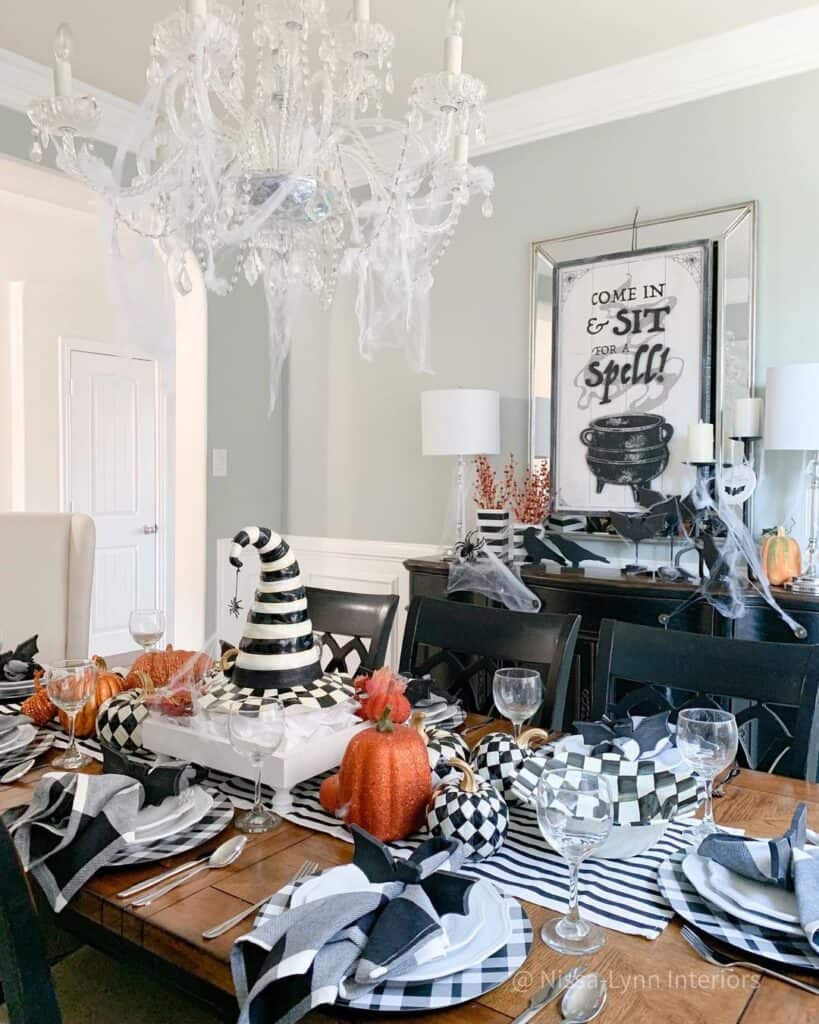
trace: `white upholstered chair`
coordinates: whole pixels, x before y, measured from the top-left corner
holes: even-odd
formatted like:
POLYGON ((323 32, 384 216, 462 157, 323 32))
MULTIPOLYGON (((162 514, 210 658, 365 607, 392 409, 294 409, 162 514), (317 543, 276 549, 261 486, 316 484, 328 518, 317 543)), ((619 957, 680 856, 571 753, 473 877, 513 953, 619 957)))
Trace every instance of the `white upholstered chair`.
POLYGON ((46 662, 68 658, 88 657, 88 648, 95 547, 95 529, 93 520, 88 515, 7 513, 0 516, 0 650, 15 645, 35 634, 39 636, 39 659, 46 662))

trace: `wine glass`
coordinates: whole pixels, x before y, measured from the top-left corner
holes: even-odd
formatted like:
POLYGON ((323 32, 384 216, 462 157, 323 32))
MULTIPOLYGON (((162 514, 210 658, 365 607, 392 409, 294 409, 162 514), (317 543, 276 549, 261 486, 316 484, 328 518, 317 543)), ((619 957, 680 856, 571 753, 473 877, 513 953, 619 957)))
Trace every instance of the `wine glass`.
POLYGON ((694 833, 695 837, 702 837, 718 830, 714 822, 712 798, 714 778, 734 761, 738 746, 738 731, 735 716, 730 712, 721 709, 705 708, 690 708, 680 711, 677 721, 676 743, 680 754, 703 780, 705 788, 705 804, 703 818, 694 833))
POLYGON ((129 620, 129 630, 134 641, 145 650, 156 650, 159 642, 165 632, 166 624, 164 612, 158 609, 138 609, 131 612, 129 620))
POLYGON ((536 789, 536 804, 539 827, 544 837, 568 863, 570 871, 569 907, 567 916, 546 921, 540 933, 544 943, 554 950, 566 954, 588 954, 599 950, 605 943, 605 933, 601 927, 583 920, 578 906, 578 884, 580 863, 607 838, 612 826, 613 808, 611 792, 605 778, 597 774, 572 768, 543 771, 536 789))
POLYGON ((493 695, 495 704, 501 713, 512 722, 514 739, 519 740, 522 724, 538 710, 543 700, 543 686, 540 673, 533 668, 502 668, 495 672, 493 682, 493 695))
POLYGON ((82 753, 76 743, 75 735, 77 715, 93 696, 96 688, 97 668, 93 661, 81 659, 73 659, 56 662, 49 666, 46 672, 46 689, 49 697, 56 707, 68 714, 70 721, 69 744, 64 753, 53 762, 54 766, 70 770, 80 769, 91 762, 91 758, 82 753))
POLYGON ((245 833, 268 832, 281 822, 280 817, 265 808, 262 798, 262 771, 265 760, 272 756, 283 742, 285 731, 285 716, 284 707, 280 701, 273 701, 257 708, 248 708, 237 704, 231 711, 228 722, 229 740, 234 751, 250 760, 255 769, 255 782, 254 803, 252 809, 241 815, 235 822, 236 828, 245 833))

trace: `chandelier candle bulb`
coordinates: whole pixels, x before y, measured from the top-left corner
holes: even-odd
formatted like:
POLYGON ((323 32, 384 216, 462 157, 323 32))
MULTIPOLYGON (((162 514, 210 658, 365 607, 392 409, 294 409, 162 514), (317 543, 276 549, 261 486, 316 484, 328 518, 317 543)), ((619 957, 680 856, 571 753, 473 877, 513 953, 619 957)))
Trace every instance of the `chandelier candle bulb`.
POLYGON ((54 48, 55 61, 54 66, 54 88, 55 96, 59 98, 72 96, 72 70, 70 59, 73 54, 73 37, 70 27, 65 22, 59 26, 55 37, 54 48))
POLYGON ((712 423, 700 423, 690 424, 688 432, 688 461, 692 463, 710 463, 714 461, 714 427, 712 423))
POLYGON ((737 399, 734 408, 734 427, 732 436, 738 438, 753 438, 762 436, 762 423, 763 399, 755 397, 737 399))
POLYGON ((187 9, 189 14, 194 17, 205 18, 207 14, 207 0, 187 0, 187 9))
POLYGON ((456 164, 464 165, 468 162, 469 154, 469 136, 466 134, 458 134, 455 139, 454 158, 456 164))
POLYGON ((463 37, 459 35, 449 35, 445 38, 444 53, 444 69, 447 73, 458 75, 462 74, 463 48, 463 37))

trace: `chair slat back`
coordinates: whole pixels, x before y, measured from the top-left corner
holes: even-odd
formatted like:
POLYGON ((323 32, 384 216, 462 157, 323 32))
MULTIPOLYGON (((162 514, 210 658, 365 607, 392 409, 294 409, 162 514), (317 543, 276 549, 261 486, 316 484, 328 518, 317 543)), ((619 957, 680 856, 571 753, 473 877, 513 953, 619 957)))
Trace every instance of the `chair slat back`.
POLYGON ((336 671, 354 675, 360 670, 371 671, 382 666, 386 657, 390 635, 398 603, 398 595, 369 595, 311 587, 306 587, 308 607, 314 631, 321 634, 323 647, 330 651, 330 660, 322 659, 325 671, 336 671))

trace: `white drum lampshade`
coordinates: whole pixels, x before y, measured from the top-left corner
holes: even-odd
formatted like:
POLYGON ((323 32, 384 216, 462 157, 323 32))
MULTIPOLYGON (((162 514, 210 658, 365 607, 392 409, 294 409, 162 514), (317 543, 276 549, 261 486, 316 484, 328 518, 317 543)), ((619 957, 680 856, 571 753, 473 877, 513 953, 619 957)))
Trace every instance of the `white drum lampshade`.
POLYGON ((465 532, 465 456, 498 454, 500 447, 500 400, 498 392, 486 389, 442 389, 422 392, 422 451, 425 456, 457 456, 457 498, 455 524, 456 541, 462 540, 465 532))
POLYGON ((801 363, 768 369, 765 408, 764 448, 774 450, 819 451, 819 363, 801 363))
POLYGON ((819 363, 802 363, 768 369, 765 408, 764 447, 771 450, 809 451, 815 453, 808 470, 807 530, 809 538, 806 563, 801 574, 785 585, 795 591, 819 596, 819 562, 816 557, 819 550, 819 363))
POLYGON ((424 455, 457 455, 465 456, 498 454, 500 447, 500 404, 498 391, 484 389, 443 389, 422 392, 422 449, 424 455))

